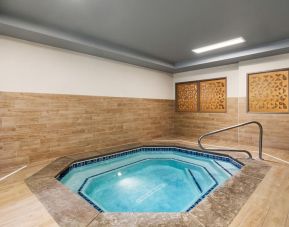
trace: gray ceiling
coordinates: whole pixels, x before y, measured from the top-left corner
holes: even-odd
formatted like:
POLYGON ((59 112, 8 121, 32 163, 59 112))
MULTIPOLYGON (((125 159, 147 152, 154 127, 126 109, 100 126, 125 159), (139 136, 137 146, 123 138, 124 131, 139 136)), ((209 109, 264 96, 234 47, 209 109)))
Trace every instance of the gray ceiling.
POLYGON ((289 52, 289 0, 220 0, 216 1, 208 0, 46 0, 0 0, 0 34, 2 34, 99 56, 118 60, 138 65, 170 72, 176 72, 236 62, 242 60, 289 52), (200 55, 192 54, 191 49, 237 37, 243 36, 247 41, 247 43, 200 55))

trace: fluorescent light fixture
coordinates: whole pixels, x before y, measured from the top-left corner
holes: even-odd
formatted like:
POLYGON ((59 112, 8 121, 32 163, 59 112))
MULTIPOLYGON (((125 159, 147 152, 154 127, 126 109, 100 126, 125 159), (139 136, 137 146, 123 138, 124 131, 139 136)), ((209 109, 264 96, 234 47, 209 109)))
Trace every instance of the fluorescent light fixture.
POLYGON ((195 49, 191 50, 196 53, 198 53, 196 54, 202 53, 213 50, 223 48, 225 47, 234 45, 239 44, 245 42, 245 39, 242 37, 238 37, 240 38, 237 38, 229 40, 223 42, 217 43, 210 45, 195 49))

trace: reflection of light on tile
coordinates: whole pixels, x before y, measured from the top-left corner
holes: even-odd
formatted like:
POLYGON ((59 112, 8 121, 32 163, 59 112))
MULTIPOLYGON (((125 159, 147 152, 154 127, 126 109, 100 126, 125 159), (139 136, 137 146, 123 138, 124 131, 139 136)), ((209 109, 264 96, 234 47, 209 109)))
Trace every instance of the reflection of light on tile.
POLYGON ((150 197, 155 193, 161 190, 165 187, 166 187, 166 184, 162 183, 164 184, 160 184, 153 188, 143 195, 136 200, 137 203, 141 203, 145 200, 150 197))
POLYGON ((122 173, 120 172, 117 173, 118 176, 122 176, 122 173))

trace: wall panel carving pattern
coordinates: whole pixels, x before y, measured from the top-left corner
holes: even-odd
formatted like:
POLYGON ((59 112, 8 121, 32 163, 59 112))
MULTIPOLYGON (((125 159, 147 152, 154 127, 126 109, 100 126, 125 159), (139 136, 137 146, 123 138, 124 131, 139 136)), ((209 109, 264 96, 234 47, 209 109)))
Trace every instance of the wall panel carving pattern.
POLYGON ((190 82, 192 83, 182 83, 176 84, 176 110, 179 112, 197 112, 198 110, 198 84, 194 82, 190 82))
POLYGON ((224 79, 219 79, 203 81, 200 81, 200 112, 226 112, 226 79, 222 78, 224 79))
POLYGON ((288 69, 283 71, 278 71, 261 73, 251 74, 248 77, 248 111, 251 112, 277 113, 287 113, 289 109, 288 108, 288 69))

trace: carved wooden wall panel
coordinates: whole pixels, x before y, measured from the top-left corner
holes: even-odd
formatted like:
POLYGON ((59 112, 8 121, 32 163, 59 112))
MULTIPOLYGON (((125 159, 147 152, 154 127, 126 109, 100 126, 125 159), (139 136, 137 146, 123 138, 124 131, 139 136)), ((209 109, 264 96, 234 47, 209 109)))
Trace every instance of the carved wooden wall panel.
POLYGON ((198 84, 195 82, 190 82, 188 83, 182 83, 176 84, 176 110, 179 112, 197 112, 198 110, 198 84))
POLYGON ((226 93, 226 80, 227 79, 224 78, 220 79, 216 79, 212 80, 200 81, 200 112, 226 112, 226 98, 227 100, 226 93))
POLYGON ((277 113, 287 113, 289 109, 288 108, 288 70, 284 70, 280 71, 268 72, 262 73, 250 74, 248 77, 248 111, 251 112, 277 113))

